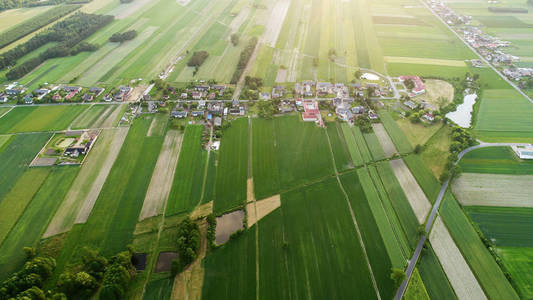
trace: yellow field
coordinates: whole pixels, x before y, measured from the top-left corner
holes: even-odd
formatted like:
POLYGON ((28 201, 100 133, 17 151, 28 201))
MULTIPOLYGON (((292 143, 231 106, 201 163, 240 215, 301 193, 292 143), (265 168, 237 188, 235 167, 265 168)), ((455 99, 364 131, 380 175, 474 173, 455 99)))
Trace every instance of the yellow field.
POLYGON ((0 33, 5 31, 10 28, 15 26, 49 9, 50 9, 50 6, 41 6, 43 7, 25 8, 8 10, 0 13, 0 33))
POLYGON ((443 66, 462 67, 466 67, 465 61, 459 60, 453 60, 439 59, 427 58, 407 57, 389 56, 385 56, 384 59, 386 63, 406 63, 415 64, 436 65, 443 66))

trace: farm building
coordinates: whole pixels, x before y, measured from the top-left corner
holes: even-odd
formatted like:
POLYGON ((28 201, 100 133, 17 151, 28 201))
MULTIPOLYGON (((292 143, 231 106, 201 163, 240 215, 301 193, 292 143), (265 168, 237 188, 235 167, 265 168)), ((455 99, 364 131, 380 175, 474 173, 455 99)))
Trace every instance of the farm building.
POLYGON ((520 159, 525 159, 532 160, 533 158, 533 145, 525 145, 523 146, 513 146, 512 148, 517 155, 520 159))
POLYGON ((409 94, 410 97, 421 95, 425 93, 425 86, 420 77, 416 76, 400 76, 399 78, 400 82, 404 83, 405 81, 410 80, 414 83, 414 87, 412 89, 412 93, 409 94))
POLYGON ((320 120, 321 118, 319 109, 318 104, 316 101, 306 100, 304 101, 303 102, 304 112, 302 113, 302 117, 304 121, 309 122, 315 122, 320 120))

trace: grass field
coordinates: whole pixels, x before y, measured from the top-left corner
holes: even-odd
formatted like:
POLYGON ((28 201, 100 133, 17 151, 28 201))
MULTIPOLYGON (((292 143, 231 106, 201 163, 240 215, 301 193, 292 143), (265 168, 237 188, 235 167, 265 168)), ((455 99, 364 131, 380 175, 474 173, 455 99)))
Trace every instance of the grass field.
POLYGON ((171 296, 172 288, 174 281, 172 277, 170 278, 166 278, 155 280, 150 281, 147 283, 143 298, 147 300, 152 299, 169 300, 171 296))
POLYGON ((364 164, 365 160, 362 153, 366 150, 367 153, 368 151, 365 144, 359 144, 356 139, 350 127, 347 123, 342 123, 341 126, 343 135, 349 152, 352 160, 355 166, 360 166, 364 164), (361 152, 360 147, 364 147, 361 152))
POLYGON ((0 182, 3 182, 0 186, 0 199, 3 199, 9 191, 16 183, 22 175, 27 169, 28 166, 35 156, 41 149, 50 137, 50 134, 30 134, 26 135, 17 135, 11 139, 11 141, 0 154, 0 161, 2 162, 0 165, 0 182))
POLYGON ((498 248, 497 252, 502 259, 503 263, 509 272, 514 281, 517 285, 521 295, 521 297, 528 299, 533 298, 533 289, 531 282, 533 279, 533 275, 531 272, 531 268, 533 268, 533 248, 523 248, 505 247, 503 248, 498 248))
MULTIPOLYGON (((35 247, 39 241, 43 233, 55 212, 63 200, 69 188, 79 169, 77 166, 63 166, 65 167, 53 168, 44 182, 22 214, 7 236, 0 248, 0 267, 3 271, 0 279, 4 279, 6 275, 10 274, 18 269, 26 259, 25 253, 21 250, 26 246, 35 247)), ((40 172, 47 172, 47 169, 34 169, 40 172)), ((30 186, 38 183, 35 180, 30 186)), ((19 202, 22 199, 18 198, 19 202)))
POLYGON ((252 122, 252 163, 254 186, 254 191, 256 199, 263 199, 277 193, 280 189, 280 185, 278 169, 278 153, 275 134, 276 130, 274 120, 267 120, 258 118, 254 118, 252 122))
POLYGON ((351 160, 350 155, 343 136, 341 131, 340 124, 336 123, 327 123, 327 133, 332 149, 337 170, 340 172, 353 168, 353 164, 351 160))
POLYGON ((329 147, 327 143, 327 138, 323 129, 319 128, 314 124, 301 122, 296 116, 283 116, 275 119, 276 123, 276 132, 278 152, 278 162, 281 187, 285 189, 300 185, 333 174, 333 166, 329 147))
POLYGON ((372 155, 374 161, 382 160, 386 158, 386 155, 378 139, 374 133, 366 133, 363 135, 366 143, 372 155))
POLYGON ((117 105, 95 104, 81 114, 72 122, 71 127, 73 129, 78 129, 95 128, 116 126, 121 116, 120 114, 121 106, 117 105))
POLYGON ((492 207, 474 206, 465 208, 468 214, 482 232, 484 236, 488 239, 495 245, 499 247, 533 247, 533 237, 529 234, 533 229, 533 208, 519 208, 497 207, 492 207))
POLYGON ((406 154, 412 152, 413 148, 409 141, 403 132, 398 126, 392 117, 388 112, 384 111, 379 112, 380 119, 388 134, 392 140, 396 148, 400 154, 406 154))
POLYGON ((453 195, 448 192, 439 211, 442 218, 455 242, 489 298, 494 299, 518 299, 518 296, 489 252, 482 242, 458 204, 453 195))
POLYGON ((26 132, 45 131, 62 130, 67 129, 74 119, 85 110, 89 107, 85 105, 60 105, 62 106, 18 107, 17 107, 12 110, 6 115, 0 119, 0 133, 9 133, 26 132))
POLYGON ((426 195, 429 201, 433 204, 436 200, 441 187, 439 181, 435 177, 430 169, 426 166, 422 160, 419 155, 412 154, 405 157, 403 159, 418 183, 426 195))
POLYGON ((466 173, 462 173, 452 184, 453 191, 462 205, 469 206, 490 206, 513 207, 533 207, 533 199, 531 196, 533 193, 533 188, 530 184, 533 180, 533 175, 486 174, 466 173))
POLYGON ((453 289, 449 282, 443 269, 431 246, 427 246, 429 247, 424 249, 420 257, 419 262, 418 269, 427 291, 431 299, 439 300, 442 299, 456 299, 456 297, 453 289))
POLYGON ((400 119, 396 121, 397 125, 401 128, 403 132, 406 136, 411 144, 412 145, 423 145, 442 127, 436 124, 430 125, 423 123, 412 123, 409 119, 403 118, 405 119, 400 119))
POLYGON ((477 149, 466 154, 459 164, 464 172, 477 173, 506 174, 524 175, 525 174, 533 174, 533 162, 531 161, 521 160, 517 158, 513 150, 509 147, 491 147, 487 148, 477 149))
POLYGON ((204 176, 204 172, 206 160, 206 153, 202 148, 201 141, 203 126, 195 125, 190 125, 186 127, 179 158, 175 173, 172 187, 169 195, 166 212, 165 213, 167 216, 190 211, 200 202, 201 192, 204 176))
MULTIPOLYGON (((436 178, 439 178, 445 169, 448 158, 450 154, 451 136, 451 128, 448 126, 442 126, 436 132, 427 142, 420 156, 421 156, 422 160, 426 165, 433 173, 436 178)), ((438 129, 440 127, 434 126, 438 129)))
POLYGON ((7 10, 0 13, 0 33, 4 32, 8 29, 16 26, 16 25, 34 17, 52 8, 48 6, 37 6, 39 7, 27 8, 23 8, 7 10))
POLYGON ((217 166, 217 171, 215 187, 214 213, 220 213, 235 208, 243 204, 247 197, 247 185, 246 181, 248 176, 248 161, 249 139, 249 120, 246 118, 241 118, 231 122, 231 127, 225 130, 221 141, 219 157, 219 162, 217 166))
POLYGON ((411 278, 408 286, 404 296, 404 299, 409 300, 427 299, 429 300, 430 298, 427 292, 419 272, 418 269, 415 269, 411 278))
POLYGON ((47 168, 32 168, 25 171, 15 184, 5 196, 0 203, 0 211, 6 213, 0 220, 0 244, 1 244, 24 211, 26 207, 30 202, 45 180, 51 170, 47 168))

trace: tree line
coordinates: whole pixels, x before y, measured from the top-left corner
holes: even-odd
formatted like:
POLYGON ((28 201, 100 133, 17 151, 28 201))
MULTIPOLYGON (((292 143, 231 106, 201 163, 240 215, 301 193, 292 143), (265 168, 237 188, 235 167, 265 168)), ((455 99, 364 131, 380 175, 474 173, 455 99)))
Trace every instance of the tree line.
POLYGON ((58 44, 53 47, 49 48, 34 58, 27 61, 22 64, 15 67, 6 73, 6 79, 11 80, 18 79, 31 71, 40 64, 48 59, 58 57, 62 57, 76 54, 82 51, 94 51, 99 47, 82 41, 98 30, 111 22, 114 18, 113 16, 89 14, 79 12, 66 19, 55 24, 50 28, 36 35, 26 42, 0 55, 0 70, 16 64, 16 60, 50 42, 57 42, 58 44))
POLYGON ((137 35, 137 31, 135 30, 131 30, 123 33, 119 33, 119 32, 113 34, 110 38, 110 42, 118 42, 120 43, 125 41, 134 39, 137 35))
POLYGON ((242 75, 247 64, 250 59, 258 41, 257 37, 252 37, 249 41, 247 45, 242 51, 240 55, 239 61, 231 79, 231 84, 236 84, 239 80, 242 75))

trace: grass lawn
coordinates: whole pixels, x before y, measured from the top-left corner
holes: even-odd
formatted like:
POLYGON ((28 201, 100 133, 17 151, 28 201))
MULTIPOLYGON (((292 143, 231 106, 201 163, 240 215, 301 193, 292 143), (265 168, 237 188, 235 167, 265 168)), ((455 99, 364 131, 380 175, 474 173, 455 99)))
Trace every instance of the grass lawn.
POLYGON ((278 148, 276 144, 275 127, 275 121, 258 118, 254 118, 252 122, 252 137, 253 141, 252 152, 252 165, 254 185, 254 191, 256 199, 263 199, 274 194, 278 193, 280 189, 280 185, 278 169, 278 148))
POLYGON ((466 154, 459 164, 464 172, 477 173, 513 174, 518 175, 533 174, 533 161, 521 160, 517 158, 513 150, 509 147, 491 147, 487 148, 477 149, 466 154))
POLYGON ((247 195, 248 162, 249 138, 249 120, 246 118, 241 118, 231 122, 231 127, 225 130, 221 141, 219 157, 219 162, 217 166, 217 171, 215 187, 215 198, 213 210, 218 214, 235 208, 241 205, 246 201, 247 195))
MULTIPOLYGON (((9 233, 0 248, 0 267, 4 272, 0 275, 0 279, 4 279, 6 276, 19 269, 26 259, 25 253, 21 250, 26 246, 36 246, 52 217, 64 198, 74 178, 79 170, 79 166, 62 166, 53 168, 44 182, 9 233)), ((43 169, 31 169, 46 173, 49 170, 43 169)), ((31 186, 38 183, 34 182, 31 186)), ((22 199, 18 198, 19 202, 22 199)))
POLYGON ((439 212, 456 244, 462 253, 486 294, 490 299, 518 299, 519 297, 490 253, 481 240, 452 194, 448 191, 440 208, 439 212))
POLYGON ((165 213, 167 216, 190 211, 200 202, 201 192, 205 168, 206 153, 202 148, 201 141, 203 126, 199 125, 190 125, 186 127, 178 162, 174 175, 173 184, 170 193, 165 213))

